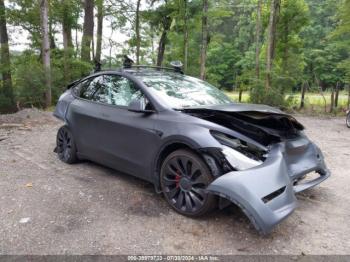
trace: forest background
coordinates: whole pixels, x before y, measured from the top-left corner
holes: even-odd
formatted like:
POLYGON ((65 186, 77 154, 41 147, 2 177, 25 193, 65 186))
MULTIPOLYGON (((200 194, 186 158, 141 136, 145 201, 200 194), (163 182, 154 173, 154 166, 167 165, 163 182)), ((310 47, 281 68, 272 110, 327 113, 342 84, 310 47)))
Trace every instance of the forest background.
POLYGON ((350 98, 350 0, 138 0, 34 0, 0 0, 0 112, 16 111, 24 107, 51 108, 69 83, 90 73, 96 61, 101 62, 104 68, 116 68, 122 66, 123 54, 132 57, 136 64, 167 66, 174 60, 182 60, 186 74, 201 78, 223 90, 236 101, 269 104, 283 109, 332 114, 344 113, 349 106, 350 98))

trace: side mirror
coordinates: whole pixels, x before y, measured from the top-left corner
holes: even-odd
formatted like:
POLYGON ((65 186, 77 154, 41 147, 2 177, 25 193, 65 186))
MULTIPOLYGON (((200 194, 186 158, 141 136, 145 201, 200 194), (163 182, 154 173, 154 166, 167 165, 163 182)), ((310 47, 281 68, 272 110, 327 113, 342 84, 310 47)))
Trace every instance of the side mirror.
POLYGON ((130 103, 128 107, 128 111, 140 113, 146 113, 148 114, 156 112, 153 110, 146 110, 145 107, 146 107, 143 99, 133 99, 130 103))

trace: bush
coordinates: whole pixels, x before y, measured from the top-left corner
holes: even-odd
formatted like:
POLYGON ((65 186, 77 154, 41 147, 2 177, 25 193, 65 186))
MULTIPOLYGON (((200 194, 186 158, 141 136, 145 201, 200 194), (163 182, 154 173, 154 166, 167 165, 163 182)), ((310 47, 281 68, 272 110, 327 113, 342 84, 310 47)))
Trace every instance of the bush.
MULTIPOLYGON (((13 57, 12 62, 13 68, 12 72, 15 95, 15 100, 19 102, 21 106, 26 107, 30 106, 43 107, 45 103, 44 97, 45 89, 45 77, 41 59, 39 55, 33 51, 25 51, 19 55, 13 57)), ((73 81, 89 74, 92 69, 92 65, 74 58, 70 58, 67 62, 69 69, 69 74, 65 76, 64 65, 64 60, 63 51, 55 49, 51 54, 51 59, 52 103, 55 104, 60 94, 64 91, 67 84, 73 81)), ((0 98, 0 103, 3 103, 1 96, 0 98)))
POLYGON ((276 107, 284 108, 287 107, 287 102, 286 104, 285 96, 279 89, 272 87, 267 91, 263 85, 261 84, 257 84, 251 89, 250 94, 250 102, 257 104, 264 104, 276 107))
POLYGON ((18 101, 21 105, 26 106, 33 106, 42 107, 44 104, 44 98, 45 84, 44 71, 41 62, 36 54, 27 51, 22 54, 14 59, 13 68, 13 81, 15 92, 16 101, 18 101))
POLYGON ((1 87, 1 80, 0 82, 0 113, 1 113, 5 112, 3 113, 11 112, 12 105, 11 100, 10 98, 9 98, 2 92, 1 87))

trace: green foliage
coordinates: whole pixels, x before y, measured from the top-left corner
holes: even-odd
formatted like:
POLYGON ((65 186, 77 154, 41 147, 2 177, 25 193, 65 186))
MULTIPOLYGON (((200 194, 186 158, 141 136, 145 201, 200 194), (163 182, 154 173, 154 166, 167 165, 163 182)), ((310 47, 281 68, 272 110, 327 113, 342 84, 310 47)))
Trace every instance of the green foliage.
POLYGON ((304 0, 283 0, 281 4, 281 10, 277 30, 277 37, 278 39, 276 49, 275 69, 274 73, 277 78, 275 79, 275 83, 279 89, 283 89, 283 92, 290 90, 300 82, 302 81, 302 77, 305 64, 304 60, 303 45, 303 41, 300 35, 302 29, 308 24, 309 18, 309 10, 304 0))
MULTIPOLYGON (((270 1, 262 1, 262 24, 261 33, 258 37, 260 50, 260 79, 255 74, 257 0, 218 0, 209 2, 208 20, 209 30, 206 70, 207 81, 224 90, 245 91, 250 92, 251 102, 269 104, 274 106, 287 107, 297 104, 292 96, 285 96, 292 91, 298 90, 305 81, 317 91, 334 88, 338 83, 342 88, 350 83, 350 0, 282 0, 277 27, 277 38, 272 75, 272 88, 265 90, 266 39, 269 16, 270 1)), ((159 40, 163 30, 167 30, 165 54, 163 63, 166 67, 172 60, 184 60, 185 42, 184 38, 185 26, 185 14, 187 14, 188 44, 188 65, 186 73, 195 76, 199 75, 202 26, 202 0, 187 0, 186 5, 184 0, 151 0, 142 2, 140 16, 141 52, 141 64, 155 64, 159 40), (168 21, 171 21, 170 28, 166 27, 168 21)), ((29 33, 30 47, 20 54, 12 54, 12 77, 16 100, 23 105, 43 106, 44 102, 44 75, 41 56, 40 1, 18 0, 8 0, 7 5, 7 20, 10 25, 29 33)), ((79 22, 82 16, 82 8, 81 1, 71 0, 51 0, 49 17, 51 45, 51 71, 53 102, 58 98, 66 83, 86 75, 92 70, 92 66, 80 60, 79 55, 81 46, 79 38, 68 51, 64 52, 62 44, 62 25, 63 21, 72 29, 81 32, 82 26, 79 22)), ((103 1, 104 23, 114 31, 120 31, 129 37, 125 42, 118 41, 116 33, 109 36, 104 32, 104 49, 110 54, 102 59, 105 67, 116 67, 121 65, 121 54, 127 54, 134 58, 136 45, 135 28, 135 1, 103 1), (118 50, 116 55, 113 50, 118 50)), ((1 96, 0 106, 8 103, 8 97, 1 96)))
POLYGON ((311 83, 320 86, 324 89, 335 86, 337 82, 344 78, 344 70, 339 66, 341 62, 346 56, 344 49, 341 44, 337 43, 334 38, 332 38, 333 33, 339 22, 340 17, 337 14, 338 8, 341 8, 343 0, 325 0, 321 2, 317 0, 306 0, 309 6, 310 18, 310 22, 303 30, 301 36, 304 40, 305 69, 303 78, 311 83))
POLYGON ((210 44, 208 49, 207 72, 208 81, 222 88, 229 90, 235 89, 246 90, 253 79, 253 70, 255 67, 255 48, 254 41, 255 23, 254 18, 256 1, 247 0, 242 1, 222 1, 214 8, 215 12, 212 11, 210 39, 210 44))
MULTIPOLYGON (((27 50, 20 55, 13 57, 13 73, 15 92, 17 100, 23 106, 31 106, 44 107, 44 102, 45 80, 43 67, 41 61, 40 56, 33 51, 27 50)), ((53 101, 56 102, 60 94, 65 90, 63 70, 63 55, 61 51, 54 51, 52 55, 51 65, 52 69, 51 75, 52 81, 52 89, 53 101)), ((89 74, 92 69, 91 65, 80 60, 72 58, 68 62, 70 65, 71 70, 70 71, 71 81, 78 79, 89 74)))
POLYGON ((17 99, 22 105, 32 105, 40 107, 44 105, 44 99, 43 94, 45 89, 44 80, 44 73, 43 68, 41 62, 38 57, 34 52, 30 51, 25 51, 20 56, 13 58, 13 71, 15 91, 17 99))
POLYGON ((267 91, 264 86, 265 85, 258 84, 251 89, 250 96, 250 102, 258 104, 266 104, 272 106, 283 108, 287 106, 284 94, 279 90, 276 88, 271 88, 267 93, 267 91))
POLYGON ((217 66, 208 66, 207 75, 208 81, 217 86, 223 87, 227 89, 233 89, 235 82, 235 76, 233 75, 235 70, 237 71, 236 65, 235 61, 239 60, 239 52, 231 45, 233 44, 225 43, 220 44, 219 41, 212 43, 210 49, 208 53, 208 64, 217 66))
POLYGON ((4 94, 3 90, 2 89, 2 81, 0 78, 0 112, 5 111, 5 112, 10 108, 12 107, 12 102, 10 97, 4 94))
POLYGON ((343 4, 339 6, 339 12, 338 17, 340 21, 336 29, 333 33, 332 38, 336 42, 336 46, 341 50, 341 62, 337 65, 337 69, 343 72, 343 78, 342 80, 346 83, 350 84, 350 0, 345 0, 343 4))

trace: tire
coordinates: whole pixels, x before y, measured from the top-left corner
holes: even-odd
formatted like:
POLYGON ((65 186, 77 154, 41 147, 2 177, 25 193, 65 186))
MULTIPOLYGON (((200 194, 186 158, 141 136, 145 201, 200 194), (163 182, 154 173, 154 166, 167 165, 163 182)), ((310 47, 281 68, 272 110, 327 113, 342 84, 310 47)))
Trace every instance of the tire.
POLYGON ((77 156, 77 152, 75 143, 74 138, 67 126, 63 126, 58 130, 57 134, 56 145, 56 151, 59 159, 65 163, 70 164, 76 163, 78 159, 77 156))
POLYGON ((346 119, 346 124, 349 129, 350 127, 350 110, 347 114, 346 119))
POLYGON ((199 156, 188 150, 182 150, 182 149, 173 152, 163 161, 160 174, 160 182, 162 191, 166 200, 174 210, 183 215, 191 217, 198 217, 203 215, 214 209, 216 206, 216 198, 214 195, 206 193, 204 190, 213 180, 212 174, 207 166, 199 156))

